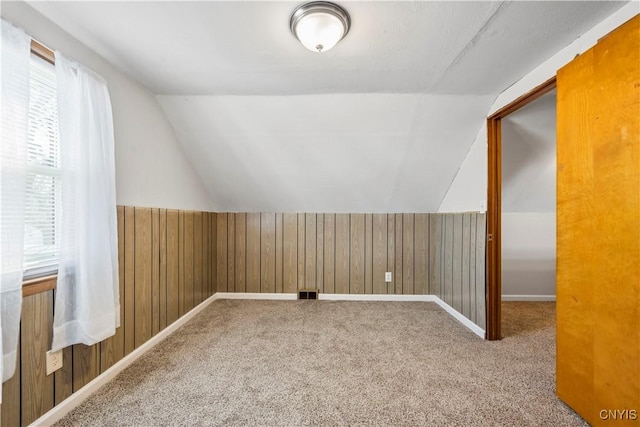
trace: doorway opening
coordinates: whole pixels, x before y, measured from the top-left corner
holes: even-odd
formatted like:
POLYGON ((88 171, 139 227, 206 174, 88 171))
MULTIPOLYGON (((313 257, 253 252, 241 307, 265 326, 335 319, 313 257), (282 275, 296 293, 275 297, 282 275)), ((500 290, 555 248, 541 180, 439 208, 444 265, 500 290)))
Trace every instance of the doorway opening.
POLYGON ((502 185, 503 181, 502 158, 502 122, 506 117, 554 90, 556 86, 555 76, 496 112, 487 119, 488 137, 488 184, 487 207, 486 290, 487 325, 486 334, 487 340, 498 340, 502 338, 501 319, 502 284, 502 185))

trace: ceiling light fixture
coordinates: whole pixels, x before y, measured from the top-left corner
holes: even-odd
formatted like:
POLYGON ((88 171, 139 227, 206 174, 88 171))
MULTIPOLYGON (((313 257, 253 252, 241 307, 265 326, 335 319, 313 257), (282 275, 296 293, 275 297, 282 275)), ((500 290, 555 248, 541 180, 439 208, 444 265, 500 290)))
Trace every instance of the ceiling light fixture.
POLYGON ((309 3, 303 4, 296 8, 291 16, 290 23, 290 27, 292 32, 299 41, 308 49, 315 52, 323 52, 329 50, 334 46, 348 33, 350 26, 350 18, 347 12, 341 7, 331 2, 319 1, 315 1, 309 3))

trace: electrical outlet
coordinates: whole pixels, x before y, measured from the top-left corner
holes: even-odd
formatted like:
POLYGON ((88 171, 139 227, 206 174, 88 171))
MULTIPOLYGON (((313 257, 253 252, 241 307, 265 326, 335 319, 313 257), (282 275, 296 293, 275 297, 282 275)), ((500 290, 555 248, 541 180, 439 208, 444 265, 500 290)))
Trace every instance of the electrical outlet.
POLYGON ((63 366, 63 350, 59 350, 54 352, 50 351, 46 352, 46 374, 49 375, 59 369, 63 366))
POLYGON ((392 282, 392 273, 390 272, 385 272, 385 282, 389 283, 392 282))

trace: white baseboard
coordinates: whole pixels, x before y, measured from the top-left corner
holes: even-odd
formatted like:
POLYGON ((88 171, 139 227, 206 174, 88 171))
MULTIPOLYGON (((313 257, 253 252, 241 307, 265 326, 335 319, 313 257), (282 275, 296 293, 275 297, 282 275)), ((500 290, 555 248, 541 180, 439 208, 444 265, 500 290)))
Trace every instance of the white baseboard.
POLYGON ((479 326, 475 324, 448 304, 439 298, 434 295, 435 302, 452 316, 480 338, 485 339, 486 335, 485 334, 486 331, 479 326))
POLYGON ((182 326, 212 302, 219 298, 214 294, 151 338, 97 377, 37 419, 30 425, 35 426, 48 426, 52 425, 78 406, 98 389, 116 376, 154 346, 161 342, 171 334, 182 326))
MULTIPOLYGON (((36 420, 30 425, 35 426, 48 426, 55 423, 79 405, 98 389, 116 376, 140 357, 186 323, 213 301, 220 299, 288 300, 297 300, 297 293, 240 293, 218 292, 201 303, 139 347, 66 399, 36 420)), ((357 294, 329 294, 319 293, 319 299, 330 301, 377 301, 434 302, 475 334, 484 339, 486 332, 435 295, 357 294)))
POLYGON ((391 294, 338 294, 320 293, 318 299, 320 300, 343 301, 402 301, 409 302, 413 301, 424 302, 435 302, 436 296, 432 295, 413 295, 391 294))
POLYGON ((215 293, 216 299, 231 299, 264 300, 297 300, 297 293, 243 293, 221 292, 215 293))
POLYGON ((475 334, 484 339, 485 337, 485 330, 481 328, 438 297, 434 295, 408 295, 386 294, 326 294, 322 293, 318 296, 320 300, 344 301, 404 301, 435 302, 448 313, 470 330, 475 334))
POLYGON ((552 301, 556 301, 556 295, 502 295, 502 301, 522 301, 539 302, 552 301))

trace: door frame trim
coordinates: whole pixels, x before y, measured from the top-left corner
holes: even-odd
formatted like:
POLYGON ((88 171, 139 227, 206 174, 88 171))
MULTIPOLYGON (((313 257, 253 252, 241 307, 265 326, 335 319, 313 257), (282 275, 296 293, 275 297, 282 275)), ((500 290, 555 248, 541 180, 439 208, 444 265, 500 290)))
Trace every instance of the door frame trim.
POLYGON ((501 333, 501 206, 502 170, 501 122, 503 118, 516 111, 556 88, 556 75, 498 110, 487 118, 488 144, 488 176, 487 207, 486 272, 486 340, 498 340, 502 338, 501 333))

